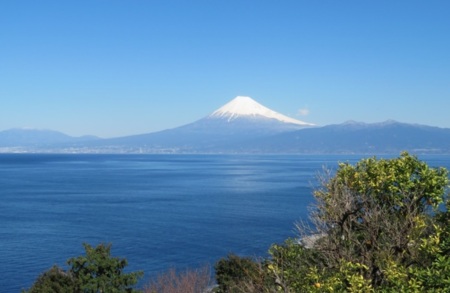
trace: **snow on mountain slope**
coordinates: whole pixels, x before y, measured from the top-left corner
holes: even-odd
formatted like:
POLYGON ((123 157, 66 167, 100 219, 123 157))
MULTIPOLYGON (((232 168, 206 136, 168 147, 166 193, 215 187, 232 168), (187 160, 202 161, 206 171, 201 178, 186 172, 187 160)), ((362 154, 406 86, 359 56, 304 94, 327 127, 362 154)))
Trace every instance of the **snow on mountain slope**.
POLYGON ((244 96, 238 96, 217 110, 207 117, 210 118, 224 118, 230 121, 238 118, 245 117, 249 117, 274 119, 284 123, 289 123, 304 126, 311 126, 315 124, 313 124, 294 119, 274 111, 260 104, 251 98, 244 96))

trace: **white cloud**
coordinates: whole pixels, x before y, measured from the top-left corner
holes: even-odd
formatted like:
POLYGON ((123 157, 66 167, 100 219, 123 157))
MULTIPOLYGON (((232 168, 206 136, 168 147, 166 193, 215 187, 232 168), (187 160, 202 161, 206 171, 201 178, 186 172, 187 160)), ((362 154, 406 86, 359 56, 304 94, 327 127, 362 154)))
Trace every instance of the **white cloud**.
POLYGON ((305 116, 309 115, 309 111, 310 112, 308 108, 302 108, 298 110, 298 115, 303 116, 305 116))

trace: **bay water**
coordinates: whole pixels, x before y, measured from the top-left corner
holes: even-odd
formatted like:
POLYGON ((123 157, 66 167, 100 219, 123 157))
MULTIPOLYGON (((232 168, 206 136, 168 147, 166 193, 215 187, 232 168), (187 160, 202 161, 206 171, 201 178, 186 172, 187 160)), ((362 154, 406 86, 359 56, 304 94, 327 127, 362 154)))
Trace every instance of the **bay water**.
MULTIPOLYGON (((83 244, 112 243, 112 256, 124 257, 128 260, 128 271, 144 270, 143 282, 170 268, 184 269, 210 265, 230 253, 246 256, 266 256, 271 243, 279 243, 290 237, 296 237, 295 222, 307 219, 309 206, 313 203, 312 191, 317 185, 316 176, 325 168, 335 169, 338 162, 356 162, 363 156, 303 155, 91 155, 69 154, 0 154, 0 161, 0 270, 0 292, 18 292, 22 289, 29 288, 38 276, 55 264, 67 269, 66 259, 84 254, 83 244)), ((430 165, 450 168, 450 156, 422 156, 430 165)))

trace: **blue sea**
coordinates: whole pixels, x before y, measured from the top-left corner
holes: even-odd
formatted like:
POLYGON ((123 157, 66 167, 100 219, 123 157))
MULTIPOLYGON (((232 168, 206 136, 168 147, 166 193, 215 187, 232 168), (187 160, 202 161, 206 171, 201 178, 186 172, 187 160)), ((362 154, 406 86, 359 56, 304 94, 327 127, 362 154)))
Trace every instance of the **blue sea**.
MULTIPOLYGON (((84 253, 82 242, 96 245, 103 242, 112 244, 112 255, 128 259, 128 271, 142 270, 146 273, 142 282, 170 268, 187 269, 214 263, 231 252, 244 256, 266 256, 270 245, 296 236, 295 223, 307 219, 308 207, 313 203, 312 190, 317 184, 316 177, 324 167, 334 169, 338 162, 356 162, 362 156, 268 155, 120 155, 0 154, 0 248, 2 264, 0 268, 0 292, 17 292, 32 285, 38 275, 55 264, 65 268, 67 259, 84 253)), ((450 168, 450 156, 425 156, 420 158, 432 165, 450 168)))

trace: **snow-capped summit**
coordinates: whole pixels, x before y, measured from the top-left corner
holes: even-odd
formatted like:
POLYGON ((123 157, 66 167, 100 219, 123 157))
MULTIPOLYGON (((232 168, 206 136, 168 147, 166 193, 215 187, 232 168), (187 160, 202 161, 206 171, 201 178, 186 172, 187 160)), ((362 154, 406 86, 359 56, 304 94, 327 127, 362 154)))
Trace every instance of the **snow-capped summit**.
POLYGON ((291 118, 274 111, 260 104, 251 98, 246 96, 238 96, 231 101, 212 113, 208 118, 225 118, 229 121, 239 118, 248 117, 259 118, 263 118, 274 119, 284 123, 289 123, 304 126, 312 126, 312 124, 291 118))

